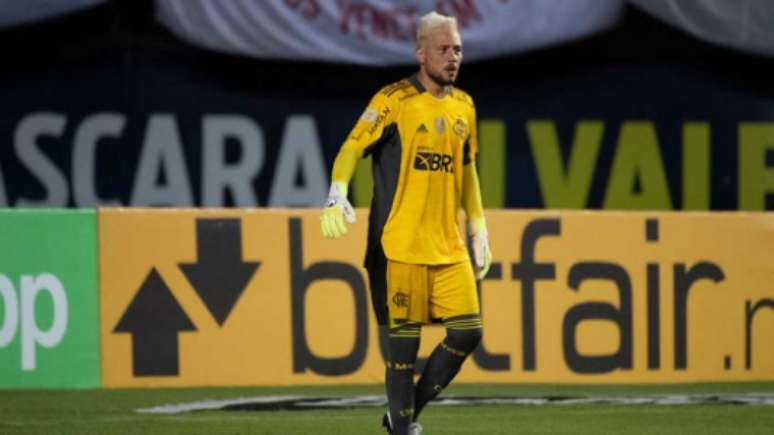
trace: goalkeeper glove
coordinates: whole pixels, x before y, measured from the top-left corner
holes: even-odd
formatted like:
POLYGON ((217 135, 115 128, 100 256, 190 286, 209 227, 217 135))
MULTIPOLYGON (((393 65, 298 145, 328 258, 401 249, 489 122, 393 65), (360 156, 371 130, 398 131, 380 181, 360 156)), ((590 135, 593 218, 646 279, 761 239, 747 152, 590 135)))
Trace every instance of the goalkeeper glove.
POLYGON ((472 244, 474 256, 474 261, 477 271, 476 277, 479 280, 483 279, 486 275, 490 267, 492 259, 492 255, 489 246, 488 239, 488 235, 484 218, 475 218, 471 220, 470 224, 472 235, 472 244))
POLYGON ((347 229, 345 221, 351 224, 355 222, 355 216, 354 211, 350 203, 346 198, 347 192, 347 187, 346 183, 340 182, 333 182, 331 185, 328 198, 326 202, 326 206, 321 216, 321 226, 322 234, 327 238, 331 238, 336 239, 347 233, 347 229))

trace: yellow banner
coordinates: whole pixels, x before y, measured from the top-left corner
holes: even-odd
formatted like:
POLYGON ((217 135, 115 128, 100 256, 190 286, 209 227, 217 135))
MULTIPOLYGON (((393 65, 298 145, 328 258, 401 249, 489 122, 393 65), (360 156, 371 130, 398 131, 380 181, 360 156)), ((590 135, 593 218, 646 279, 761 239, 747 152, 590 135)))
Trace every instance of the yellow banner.
MULTIPOLYGON (((460 382, 600 382, 615 383, 774 380, 774 264, 774 215, 762 213, 651 213, 490 211, 487 215, 495 263, 487 279, 480 284, 485 339, 458 376, 460 382)), ((317 210, 174 210, 104 209, 99 214, 102 372, 104 386, 278 385, 304 384, 381 383, 384 369, 378 330, 371 308, 367 276, 362 266, 368 211, 358 210, 358 222, 342 240, 322 239, 317 210)), ((433 326, 424 329, 420 356, 427 356, 444 334, 443 327, 433 326)))
POLYGON ((503 382, 681 382, 774 379, 774 349, 769 345, 774 337, 774 214, 720 213, 504 212, 488 214, 492 248, 502 273, 485 281, 482 287, 485 350, 496 355, 508 370, 488 371, 469 363, 464 374, 467 380, 503 382))

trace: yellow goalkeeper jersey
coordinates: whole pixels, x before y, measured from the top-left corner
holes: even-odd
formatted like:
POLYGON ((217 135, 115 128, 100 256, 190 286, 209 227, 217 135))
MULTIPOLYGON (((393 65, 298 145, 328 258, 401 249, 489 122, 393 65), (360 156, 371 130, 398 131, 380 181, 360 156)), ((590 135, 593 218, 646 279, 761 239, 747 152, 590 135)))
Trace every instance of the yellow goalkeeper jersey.
POLYGON ((478 148, 474 102, 468 94, 456 88, 442 98, 435 97, 425 90, 415 76, 384 87, 372 99, 342 147, 354 147, 361 156, 372 156, 374 187, 374 193, 369 220, 368 250, 366 260, 367 267, 371 256, 381 249, 388 260, 413 264, 449 264, 468 260, 467 251, 458 224, 457 215, 461 205, 463 182, 463 165, 473 163, 478 148))

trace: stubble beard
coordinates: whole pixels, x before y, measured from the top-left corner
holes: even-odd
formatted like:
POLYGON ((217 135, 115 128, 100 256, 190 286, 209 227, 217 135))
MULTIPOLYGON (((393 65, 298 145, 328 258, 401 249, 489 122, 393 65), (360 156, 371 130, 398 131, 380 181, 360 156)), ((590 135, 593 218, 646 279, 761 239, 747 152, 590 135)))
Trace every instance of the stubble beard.
POLYGON ((438 73, 428 70, 428 77, 434 82, 441 87, 444 88, 448 86, 452 86, 456 81, 457 73, 453 74, 449 79, 445 78, 443 74, 444 72, 443 70, 438 73))

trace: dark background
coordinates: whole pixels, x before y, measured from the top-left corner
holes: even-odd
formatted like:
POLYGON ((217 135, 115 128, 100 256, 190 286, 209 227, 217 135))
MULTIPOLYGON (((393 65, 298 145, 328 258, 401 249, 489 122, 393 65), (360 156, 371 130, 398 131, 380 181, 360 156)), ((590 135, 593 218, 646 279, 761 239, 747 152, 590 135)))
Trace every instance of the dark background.
MULTIPOLYGON (((266 133, 266 164, 253 183, 261 204, 266 204, 285 120, 292 113, 312 114, 316 120, 327 168, 356 118, 377 88, 414 73, 415 67, 368 67, 319 63, 273 61, 220 54, 193 47, 175 38, 154 20, 152 0, 118 1, 44 22, 0 30, 0 49, 5 60, 0 75, 0 166, 9 207, 22 197, 32 199, 45 197, 45 189, 13 151, 14 128, 25 114, 43 111, 66 113, 69 120, 62 138, 41 140, 40 148, 69 181, 72 177, 71 142, 78 121, 95 112, 117 112, 127 114, 126 132, 119 138, 108 139, 97 150, 96 189, 103 197, 115 197, 130 206, 133 179, 149 113, 172 113, 179 123, 195 204, 200 204, 201 116, 206 113, 242 113, 254 118, 266 133)), ((704 43, 628 5, 621 22, 613 29, 579 41, 524 54, 465 64, 458 85, 474 96, 480 118, 503 119, 508 127, 505 207, 536 208, 544 206, 524 125, 527 120, 550 119, 556 124, 566 160, 576 123, 591 118, 606 123, 602 148, 587 208, 601 208, 621 122, 643 119, 655 123, 674 208, 681 208, 681 134, 684 122, 705 121, 712 125, 711 209, 737 209, 738 123, 749 121, 774 121, 774 61, 704 43)), ((774 197, 768 195, 765 208, 774 210, 774 197)), ((78 206, 70 195, 66 206, 78 206)))

